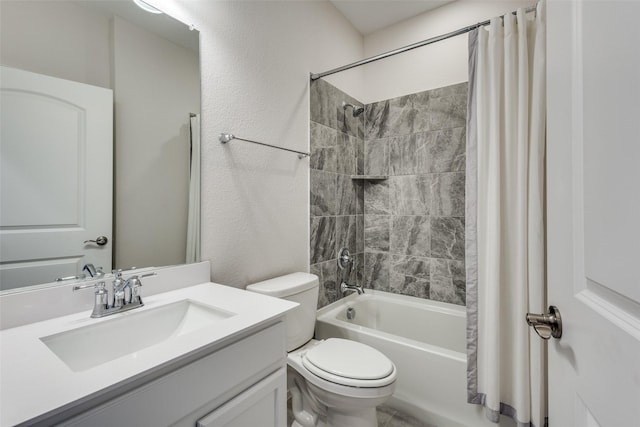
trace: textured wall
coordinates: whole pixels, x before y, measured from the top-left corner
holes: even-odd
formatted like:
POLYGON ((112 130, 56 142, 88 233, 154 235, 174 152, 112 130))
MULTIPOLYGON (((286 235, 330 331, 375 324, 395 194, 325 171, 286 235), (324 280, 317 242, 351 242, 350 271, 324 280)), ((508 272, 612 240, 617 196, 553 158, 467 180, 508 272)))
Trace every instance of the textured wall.
MULTIPOLYGON (((202 93, 202 257, 211 261, 212 281, 243 288, 253 282, 296 271, 309 271, 309 159, 300 160, 294 154, 236 141, 223 146, 217 140, 219 132, 232 132, 239 136, 302 151, 309 151, 309 73, 331 68, 362 57, 362 38, 330 2, 149 0, 153 4, 200 30, 202 93)), ((354 70, 331 79, 335 85, 355 94, 360 91, 363 70, 354 70)))
POLYGON ((353 180, 350 176, 364 173, 364 113, 355 119, 350 108, 345 111, 342 107, 342 101, 362 106, 360 102, 323 80, 317 80, 311 84, 310 110, 311 114, 310 129, 311 147, 310 206, 310 271, 320 277, 321 286, 318 307, 323 306, 336 300, 340 297, 338 288, 343 274, 337 269, 337 257, 341 247, 347 247, 354 258, 354 265, 349 278, 345 278, 350 283, 360 282, 363 263, 363 189, 361 181, 353 180))

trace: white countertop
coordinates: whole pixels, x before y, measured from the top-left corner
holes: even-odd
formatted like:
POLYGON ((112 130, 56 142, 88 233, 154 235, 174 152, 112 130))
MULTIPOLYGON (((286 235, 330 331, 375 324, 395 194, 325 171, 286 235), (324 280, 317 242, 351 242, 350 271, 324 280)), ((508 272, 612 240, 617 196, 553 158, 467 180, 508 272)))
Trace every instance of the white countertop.
MULTIPOLYGON (((187 356, 199 352, 211 352, 226 345, 229 338, 240 335, 249 328, 271 321, 298 305, 289 301, 272 298, 243 290, 213 283, 205 283, 143 298, 144 307, 98 319, 90 319, 91 310, 0 331, 0 426, 12 426, 46 414, 55 414, 65 406, 69 408, 106 389, 125 385, 165 368, 166 364, 182 360, 187 356), (88 325, 104 322, 119 316, 126 316, 185 299, 189 299, 238 314, 182 336, 175 337, 163 342, 80 372, 74 372, 43 343, 40 338, 88 325)), ((118 343, 105 343, 105 345, 118 345, 118 343)))

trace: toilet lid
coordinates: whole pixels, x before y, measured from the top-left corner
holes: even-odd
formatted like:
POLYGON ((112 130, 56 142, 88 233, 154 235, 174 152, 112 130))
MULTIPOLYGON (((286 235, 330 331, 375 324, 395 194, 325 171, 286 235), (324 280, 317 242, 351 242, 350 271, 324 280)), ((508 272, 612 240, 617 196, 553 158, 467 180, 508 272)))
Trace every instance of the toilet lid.
POLYGON ((364 344, 354 341, 336 338, 330 338, 306 352, 302 359, 320 370, 339 377, 360 380, 376 380, 388 377, 395 371, 393 363, 382 353, 364 344))

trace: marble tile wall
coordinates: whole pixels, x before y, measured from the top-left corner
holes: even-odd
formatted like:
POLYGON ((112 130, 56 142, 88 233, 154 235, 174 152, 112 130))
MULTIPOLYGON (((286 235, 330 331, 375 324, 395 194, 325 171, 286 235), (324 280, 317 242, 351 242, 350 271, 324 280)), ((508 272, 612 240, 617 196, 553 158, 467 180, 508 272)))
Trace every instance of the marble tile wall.
MULTIPOLYGON (((364 187, 364 285, 371 288, 464 305, 465 301, 464 240, 465 133, 467 94, 467 84, 463 83, 366 105, 364 135, 364 174, 390 176, 386 181, 365 182, 364 187)), ((324 188, 332 191, 327 183, 324 188)))
POLYGON ((340 298, 338 287, 341 282, 342 272, 337 269, 337 256, 340 248, 347 247, 356 261, 348 279, 349 283, 362 283, 364 260, 364 188, 361 182, 352 180, 351 175, 364 174, 364 113, 355 119, 350 108, 345 111, 342 107, 342 101, 362 106, 363 104, 323 80, 317 80, 311 83, 310 108, 310 143, 311 147, 310 172, 310 272, 320 277, 319 308, 340 298))
POLYGON ((321 287, 318 308, 340 299, 338 288, 342 277, 337 267, 337 254, 341 247, 348 247, 356 261, 348 282, 362 284, 366 287, 465 305, 464 236, 465 137, 467 90, 466 83, 436 89, 366 105, 363 116, 354 119, 349 108, 345 113, 341 105, 343 101, 363 105, 358 101, 323 80, 311 83, 310 264, 310 271, 320 277, 321 287), (353 174, 384 175, 389 179, 381 181, 357 181, 350 179, 353 174))

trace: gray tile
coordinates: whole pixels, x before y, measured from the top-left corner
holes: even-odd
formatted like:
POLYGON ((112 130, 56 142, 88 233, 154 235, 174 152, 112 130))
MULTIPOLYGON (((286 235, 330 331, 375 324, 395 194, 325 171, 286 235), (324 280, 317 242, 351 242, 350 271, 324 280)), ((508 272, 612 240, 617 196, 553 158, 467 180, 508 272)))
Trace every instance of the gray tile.
POLYGON ((423 257, 430 257, 430 220, 428 216, 393 216, 391 221, 390 244, 390 252, 394 254, 411 255, 423 257))
POLYGON ((412 131, 415 132, 422 132, 430 130, 431 124, 429 110, 429 101, 431 97, 431 91, 426 91, 424 92, 416 93, 411 95, 412 106, 414 113, 414 121, 412 131))
POLYGON ((454 95, 438 98, 430 99, 429 113, 430 121, 430 130, 435 130, 455 128, 465 126, 466 122, 466 108, 467 99, 466 95, 454 95))
POLYGON ((355 175, 357 171, 358 138, 339 132, 338 132, 337 136, 336 157, 337 155, 336 170, 339 174, 355 175))
POLYGON ((356 152, 357 157, 356 174, 361 175, 365 174, 365 155, 364 140, 362 137, 358 137, 357 140, 357 154, 356 152))
POLYGON ((336 234, 336 217, 311 217, 310 228, 310 264, 314 264, 336 258, 335 244, 336 234))
POLYGON ((337 159, 336 155, 337 131, 326 126, 314 122, 310 122, 310 146, 311 150, 310 163, 310 168, 332 172, 336 172, 336 163, 337 159))
POLYGON ((389 139, 378 139, 365 142, 365 160, 364 173, 368 175, 389 175, 389 139))
POLYGON ((310 212, 311 216, 336 215, 336 174, 312 169, 310 172, 310 212))
POLYGON ((428 298, 430 294, 430 263, 428 258, 410 257, 399 255, 391 255, 389 286, 389 290, 392 292, 422 298, 428 298))
POLYGON ((404 176, 395 176, 389 178, 390 194, 390 210, 392 214, 399 215, 430 215, 430 179, 429 175, 406 175, 404 176))
POLYGON ((322 262, 317 264, 312 264, 310 267, 310 273, 318 276, 319 282, 319 289, 317 305, 318 309, 325 306, 329 304, 329 301, 324 290, 324 285, 322 275, 322 262))
POLYGON ((364 268, 364 284, 369 288, 388 291, 389 287, 389 278, 390 258, 389 254, 381 252, 377 253, 373 252, 364 252, 364 259, 365 263, 364 268))
POLYGON ((431 282, 429 298, 435 300, 461 305, 466 305, 466 278, 464 262, 444 259, 431 259, 431 282))
POLYGON ((398 411, 385 405, 381 405, 376 408, 376 414, 378 423, 378 427, 384 427, 389 420, 394 416, 398 411))
POLYGON ((431 212, 433 216, 465 217, 465 176, 464 172, 453 172, 451 173, 440 173, 431 175, 431 212))
POLYGON ((354 266, 352 272, 351 278, 354 282, 356 284, 364 286, 366 285, 364 282, 364 253, 358 253, 353 256, 354 260, 354 266))
POLYGON ((460 95, 467 96, 468 86, 467 81, 462 83, 456 84, 439 88, 433 89, 429 91, 430 97, 431 99, 436 98, 449 96, 456 95, 460 95))
POLYGON ((441 130, 433 133, 433 141, 429 148, 429 155, 430 159, 429 172, 436 172, 465 171, 466 130, 465 126, 456 128, 441 130))
POLYGON ((368 215, 390 214, 390 189, 389 180, 384 180, 382 181, 372 181, 364 183, 364 213, 368 215))
POLYGON ((442 258, 464 261, 464 249, 465 245, 464 238, 464 218, 439 217, 431 217, 431 258, 442 258))
POLYGON ((368 105, 367 116, 365 120, 366 125, 365 134, 365 138, 368 140, 385 138, 398 135, 405 135, 413 132, 415 115, 411 96, 404 96, 368 105))
POLYGON ((357 218, 354 214, 353 216, 340 216, 336 217, 336 253, 339 253, 339 250, 344 247, 348 248, 351 253, 356 253, 357 249, 357 218))
POLYGON ((337 115, 336 94, 336 90, 332 85, 321 79, 319 79, 311 82, 310 93, 310 115, 311 121, 322 124, 331 128, 337 129, 337 115))
POLYGON ((389 251, 390 216, 384 215, 366 215, 364 221, 364 243, 365 251, 389 251))
POLYGON ((336 184, 337 188, 336 193, 336 211, 338 215, 354 215, 362 213, 363 205, 362 207, 363 189, 361 183, 355 180, 351 179, 350 175, 345 175, 339 174, 336 178, 336 184))
POLYGON ((364 252, 364 215, 356 215, 356 247, 355 249, 356 253, 360 253, 364 252))
POLYGON ((389 139, 389 175, 396 175, 423 174, 429 172, 429 167, 430 147, 433 134, 426 132, 421 132, 389 139))
POLYGON ((337 267, 337 263, 335 259, 322 263, 321 266, 323 281, 323 286, 324 296, 329 304, 334 302, 338 300, 341 296, 339 294, 339 288, 337 267))

